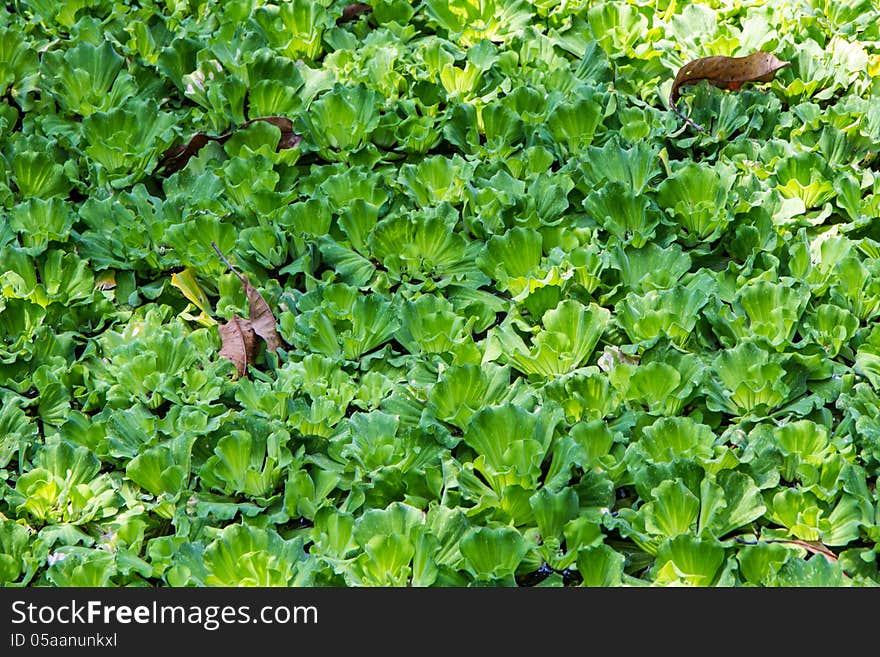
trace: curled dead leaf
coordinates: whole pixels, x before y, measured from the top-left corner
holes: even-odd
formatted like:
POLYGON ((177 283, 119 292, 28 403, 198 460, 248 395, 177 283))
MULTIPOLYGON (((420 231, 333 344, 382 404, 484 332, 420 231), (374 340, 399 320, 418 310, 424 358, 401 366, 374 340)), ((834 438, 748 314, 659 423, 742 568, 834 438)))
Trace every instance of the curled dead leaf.
POLYGON ((249 304, 249 319, 255 333, 265 341, 268 349, 274 353, 282 345, 282 341, 276 329, 276 320, 267 302, 257 290, 253 287, 245 276, 240 276, 249 304))
POLYGON ((162 154, 159 160, 156 171, 160 171, 167 175, 171 174, 184 168, 191 157, 193 157, 210 141, 219 139, 211 137, 202 132, 198 132, 185 144, 169 148, 162 154))
POLYGON ((219 249, 213 241, 212 246, 227 268, 238 277, 241 282, 249 304, 249 322, 254 333, 262 338, 271 352, 275 353, 284 343, 277 331, 277 325, 273 312, 264 298, 249 281, 247 277, 237 271, 219 249))
POLYGON ((256 335, 249 319, 248 321, 235 315, 228 323, 218 325, 222 346, 218 354, 232 361, 236 368, 239 377, 246 377, 248 365, 253 364, 256 348, 256 335))
POLYGON ((740 57, 712 56, 689 61, 680 68, 673 82, 670 94, 669 103, 674 112, 689 124, 703 132, 703 128, 682 114, 677 105, 681 87, 694 84, 704 80, 717 87, 729 90, 737 90, 746 82, 770 82, 780 69, 790 66, 791 62, 779 60, 773 53, 758 51, 746 56, 740 57))

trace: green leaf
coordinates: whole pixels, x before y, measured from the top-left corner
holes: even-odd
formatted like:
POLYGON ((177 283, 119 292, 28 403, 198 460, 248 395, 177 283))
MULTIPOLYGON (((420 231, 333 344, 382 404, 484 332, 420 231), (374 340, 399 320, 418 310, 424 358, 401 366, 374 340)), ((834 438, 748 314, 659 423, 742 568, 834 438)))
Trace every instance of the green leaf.
POLYGON ((75 218, 71 206, 64 201, 58 198, 43 199, 39 198, 31 198, 26 202, 13 208, 10 217, 10 225, 11 229, 19 232, 22 243, 28 255, 38 255, 46 250, 50 241, 66 242, 75 218))
POLYGON ((687 163, 676 169, 674 173, 659 185, 657 199, 658 203, 686 233, 682 238, 687 243, 716 241, 733 217, 724 209, 729 207, 728 200, 737 176, 729 169, 721 166, 711 167, 694 163, 687 163))
POLYGON ((572 426, 570 434, 575 443, 583 450, 583 461, 581 465, 585 467, 593 467, 604 457, 609 454, 614 443, 615 436, 608 424, 601 419, 597 419, 590 421, 581 421, 572 426))
POLYGON ((589 25, 593 35, 611 59, 627 55, 635 55, 632 49, 640 35, 647 32, 648 20, 631 5, 620 2, 592 6, 588 12, 589 25))
POLYGON ((785 371, 780 362, 781 358, 771 355, 753 342, 742 342, 735 347, 724 351, 717 355, 713 362, 713 369, 718 378, 709 382, 709 409, 720 410, 736 415, 744 415, 750 413, 756 415, 766 414, 781 405, 789 396, 792 389, 785 371))
POLYGON ((8 392, 0 392, 0 468, 6 468, 17 451, 20 459, 24 459, 32 443, 36 441, 39 429, 36 422, 32 421, 22 408, 25 404, 25 398, 8 392))
POLYGON ((124 60, 114 49, 108 40, 98 46, 82 41, 70 48, 61 50, 48 50, 41 59, 42 78, 46 81, 48 91, 56 100, 63 111, 86 117, 97 111, 108 111, 120 105, 137 91, 136 83, 128 73, 123 70, 124 60))
POLYGON ((621 585, 624 569, 625 557, 607 545, 602 544, 579 550, 577 561, 577 568, 582 577, 584 586, 599 587, 615 587, 621 585))
POLYGON ((280 5, 273 4, 257 8, 253 14, 253 19, 261 29, 272 48, 292 60, 304 57, 310 60, 316 60, 323 51, 322 35, 333 25, 332 15, 322 3, 309 2, 305 0, 294 0, 280 5))
POLYGON ((542 237, 538 231, 525 228, 517 227, 509 230, 503 235, 490 237, 477 258, 477 266, 484 272, 499 282, 499 290, 504 291, 510 288, 514 294, 519 294, 524 289, 520 280, 537 270, 542 258, 542 237))
POLYGON ((460 548, 467 569, 477 580, 502 580, 514 573, 528 551, 528 545, 525 538, 513 527, 477 527, 469 530, 461 539, 460 548))
POLYGON ((803 480, 807 483, 812 483, 816 477, 813 473, 821 466, 830 453, 829 437, 827 428, 808 420, 799 420, 774 429, 775 442, 784 456, 781 475, 786 481, 803 480))
POLYGON ((453 350, 458 343, 466 339, 464 319, 453 311, 452 304, 441 297, 433 295, 423 295, 414 302, 405 302, 401 310, 401 326, 396 335, 397 340, 412 354, 441 353, 453 350))
POLYGON ((439 155, 426 157, 417 164, 405 164, 401 166, 398 181, 419 207, 431 207, 444 202, 458 204, 463 200, 466 184, 472 179, 474 166, 456 154, 449 158, 439 155))
POLYGON ((536 522, 544 544, 551 547, 560 545, 564 526, 577 516, 579 503, 577 495, 573 489, 566 488, 557 492, 552 492, 546 488, 542 488, 530 498, 530 504, 534 512, 536 522))
POLYGON ((765 281, 758 281, 742 287, 739 292, 738 301, 744 309, 749 319, 752 331, 757 335, 765 337, 771 345, 776 346, 784 344, 791 340, 801 316, 809 300, 809 294, 803 287, 795 285, 795 281, 791 279, 783 279, 776 283, 765 281))
POLYGON ((286 465, 290 463, 292 457, 286 445, 290 437, 286 432, 277 431, 267 436, 263 434, 253 435, 249 431, 233 430, 219 440, 212 456, 206 460, 200 471, 200 475, 204 482, 213 488, 227 493, 238 492, 257 498, 269 495, 274 491, 286 465))
POLYGON ((815 555, 808 560, 798 559, 790 559, 781 567, 777 576, 777 585, 784 587, 814 587, 827 588, 847 586, 847 582, 844 578, 842 570, 838 562, 833 564, 821 555, 815 555))
POLYGON ((95 112, 84 119, 82 126, 86 154, 96 165, 94 169, 98 182, 107 183, 116 188, 127 186, 139 180, 156 165, 160 153, 170 146, 172 139, 172 127, 175 122, 173 115, 160 111, 154 100, 144 101, 132 101, 104 112, 95 112))
POLYGON ((670 481, 662 484, 651 492, 653 499, 640 508, 639 513, 643 515, 646 529, 652 534, 667 538, 690 533, 695 526, 700 508, 700 501, 681 481, 675 482, 670 481))
POLYGON ((70 253, 66 253, 59 249, 51 249, 44 254, 38 262, 37 270, 47 297, 51 301, 69 305, 91 295, 94 290, 94 277, 87 262, 70 253))
POLYGON ((30 533, 26 527, 11 520, 3 519, 0 523, 0 583, 7 585, 17 582, 26 569, 26 562, 28 557, 30 533))
POLYGON ((14 98, 22 99, 28 90, 29 82, 34 76, 38 68, 39 60, 37 53, 29 45, 23 33, 15 29, 0 28, 0 95, 10 92, 14 98))
POLYGON ((615 180, 606 184, 586 197, 584 201, 584 209, 602 228, 622 242, 639 249, 655 236, 655 229, 659 223, 660 217, 647 196, 635 192, 628 186, 615 180))
POLYGON ((771 520, 787 528, 791 535, 802 540, 818 541, 831 546, 846 545, 859 537, 861 526, 870 522, 871 512, 870 505, 866 500, 843 494, 833 509, 828 508, 820 502, 814 494, 796 489, 784 489, 773 496, 768 506, 771 520))
POLYGON ((706 532, 719 539, 729 534, 729 533, 761 518, 767 510, 760 492, 753 479, 743 473, 732 470, 723 470, 713 477, 706 477, 700 485, 700 499, 701 503, 698 534, 706 532))
POLYGON ((43 365, 34 372, 33 378, 34 384, 39 392, 39 402, 38 411, 40 418, 47 426, 61 426, 70 414, 70 394, 65 384, 52 370, 48 365, 43 365))
POLYGON ((806 209, 819 207, 834 196, 833 178, 824 160, 814 153, 802 152, 784 160, 780 160, 775 169, 775 174, 777 181, 777 188, 785 198, 796 198, 801 200, 806 209))
POLYGON ((390 217, 378 223, 369 238, 370 251, 387 269, 395 279, 436 280, 443 286, 452 280, 476 273, 471 262, 473 250, 459 233, 454 232, 445 217, 436 214, 427 216, 415 214, 390 217))
POLYGON ((331 161, 348 161, 348 152, 357 149, 366 143, 371 133, 379 125, 379 115, 378 106, 382 99, 378 93, 363 86, 345 87, 337 83, 333 89, 311 104, 309 111, 302 116, 303 132, 308 135, 322 156, 331 161))
POLYGON ((65 197, 71 188, 71 183, 67 174, 61 164, 57 162, 47 153, 28 150, 16 153, 12 161, 12 167, 13 181, 21 194, 25 199, 38 198, 65 197))
POLYGON ((126 467, 126 475, 133 481, 157 497, 164 494, 175 495, 181 492, 188 481, 190 473, 191 452, 195 437, 182 435, 157 446, 145 450, 130 461, 126 467))
POLYGON ((584 158, 573 161, 583 173, 586 179, 585 184, 580 188, 586 193, 600 186, 603 182, 616 183, 639 197, 647 186, 661 171, 657 148, 647 140, 638 140, 626 149, 619 138, 613 136, 602 146, 588 146, 584 158))
POLYGON ((448 368, 439 375, 437 383, 432 386, 428 394, 428 408, 432 409, 437 418, 453 424, 462 430, 466 428, 472 416, 485 406, 501 404, 510 390, 510 373, 508 368, 490 364, 483 366, 472 364, 465 364, 448 368))
POLYGON ((426 5, 426 13, 429 21, 447 31, 450 37, 465 46, 472 46, 484 39, 491 41, 502 42, 519 33, 530 20, 531 14, 526 4, 520 0, 489 0, 485 1, 469 0, 451 6, 447 3, 440 0, 427 0, 426 5))
POLYGON ((376 268, 368 259, 353 250, 346 248, 331 240, 327 239, 320 242, 320 250, 323 257, 338 273, 342 280, 352 285, 360 287, 366 285, 374 276, 376 268))
POLYGON ((415 528, 424 524, 425 517, 422 511, 404 503, 395 502, 384 509, 376 509, 365 512, 354 526, 354 537, 360 546, 364 546, 371 540, 376 537, 396 535, 404 538, 410 536, 415 528))
POLYGON ((342 561, 357 549, 358 545, 353 536, 353 531, 355 520, 350 514, 339 512, 336 508, 326 507, 314 514, 314 530, 313 534, 314 544, 310 548, 309 553, 315 555, 316 558, 328 560, 333 568, 338 571, 342 568, 342 561))
POLYGON ((302 537, 286 540, 282 539, 275 531, 262 529, 241 524, 227 525, 205 549, 203 558, 206 571, 203 586, 248 586, 252 587, 289 586, 310 586, 312 576, 309 556, 303 549, 302 537))
POLYGON ((824 347, 832 358, 838 355, 853 337, 859 326, 859 319, 849 311, 833 304, 821 304, 816 309, 814 316, 805 316, 803 321, 804 327, 804 333, 824 347))
POLYGON ((676 585, 680 584, 703 587, 713 585, 718 577, 725 558, 724 548, 716 541, 699 539, 685 534, 666 540, 659 547, 651 573, 657 585, 676 585))
POLYGON ((678 285, 666 290, 650 290, 642 294, 630 293, 619 305, 617 317, 618 322, 633 342, 641 342, 651 347, 656 340, 663 336, 670 338, 676 345, 683 346, 691 338, 700 310, 708 301, 707 293, 697 287, 688 287, 678 285))
POLYGON ((846 545, 860 537, 860 529, 864 526, 869 526, 873 515, 871 506, 867 499, 844 495, 828 516, 828 529, 823 529, 821 540, 825 545, 836 546, 846 545))
POLYGON ((50 557, 53 562, 46 571, 46 578, 54 587, 107 587, 112 585, 111 579, 116 573, 114 555, 103 550, 74 546, 61 548, 50 557))
POLYGON ((760 542, 756 545, 749 545, 738 551, 737 556, 740 570, 746 582, 754 586, 772 586, 781 567, 789 557, 791 553, 789 549, 782 544, 764 542, 760 542))
POLYGON ((571 103, 561 103, 550 111, 547 123, 547 130, 554 141, 561 158, 567 157, 583 150, 591 144, 603 118, 604 108, 601 102, 590 97, 579 99, 571 103))
POLYGON ((364 546, 364 552, 360 554, 346 572, 347 581, 354 586, 405 586, 409 581, 412 574, 411 563, 415 554, 415 549, 408 537, 393 535, 373 536, 364 546))
POLYGON ((627 452, 656 463, 670 462, 676 458, 693 457, 700 459, 708 459, 713 453, 713 448, 716 438, 709 425, 699 423, 687 417, 664 417, 658 419, 651 425, 643 429, 643 437, 628 448, 627 452))
POLYGON ((537 332, 528 348, 509 322, 489 331, 489 339, 497 342, 497 349, 506 361, 521 372, 549 377, 568 373, 583 365, 592 352, 611 316, 611 311, 592 303, 588 306, 567 298, 552 309, 545 312, 541 319, 543 326, 537 332))
POLYGON ((562 418, 558 408, 540 408, 531 413, 520 407, 508 402, 503 405, 486 407, 473 415, 464 436, 465 442, 475 450, 480 457, 480 464, 485 466, 489 473, 511 473, 517 477, 517 483, 534 482, 539 473, 541 460, 548 447, 553 430, 562 418))
POLYGON ((401 439, 398 435, 399 421, 397 417, 378 411, 367 413, 353 413, 349 420, 350 437, 344 437, 348 443, 342 449, 341 456, 354 458, 367 472, 375 472, 382 467, 395 465, 401 461, 405 455, 401 439))

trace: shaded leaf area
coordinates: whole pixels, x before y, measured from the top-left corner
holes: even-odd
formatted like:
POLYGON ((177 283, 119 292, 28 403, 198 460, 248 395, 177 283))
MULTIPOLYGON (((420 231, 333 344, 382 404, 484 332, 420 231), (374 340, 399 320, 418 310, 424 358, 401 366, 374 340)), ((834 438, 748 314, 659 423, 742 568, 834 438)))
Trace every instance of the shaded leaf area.
POLYGON ((378 0, 356 18, 350 1, 198 2, 198 12, 181 11, 181 4, 94 0, 84 3, 18 2, 0 18, 0 586, 756 586, 872 586, 880 584, 877 477, 880 473, 880 214, 879 13, 872 2, 571 2, 378 0), (735 71, 692 86, 674 78, 688 62, 758 53, 790 63, 767 82, 758 70, 735 71), (685 130, 666 102, 674 88, 678 107, 704 131, 685 130))

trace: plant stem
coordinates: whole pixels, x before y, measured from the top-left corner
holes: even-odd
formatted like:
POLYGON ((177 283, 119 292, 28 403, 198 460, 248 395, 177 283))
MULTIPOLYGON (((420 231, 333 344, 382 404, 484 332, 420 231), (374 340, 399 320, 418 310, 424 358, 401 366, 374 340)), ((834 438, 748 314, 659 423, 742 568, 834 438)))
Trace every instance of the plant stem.
POLYGON ((686 116, 679 110, 675 104, 671 104, 671 109, 681 118, 687 123, 699 131, 705 133, 705 130, 699 125, 686 116))
POLYGON ((219 249, 215 243, 216 242, 211 241, 211 245, 219 257, 225 264, 229 270, 237 276, 243 284, 247 283, 245 277, 237 271, 231 263, 219 249))

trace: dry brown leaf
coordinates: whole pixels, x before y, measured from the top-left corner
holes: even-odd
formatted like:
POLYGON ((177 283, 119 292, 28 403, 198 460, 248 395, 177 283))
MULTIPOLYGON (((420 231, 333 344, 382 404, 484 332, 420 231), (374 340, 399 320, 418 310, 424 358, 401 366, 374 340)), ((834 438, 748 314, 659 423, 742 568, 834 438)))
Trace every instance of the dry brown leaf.
POLYGON ((195 156, 209 141, 216 140, 220 138, 212 137, 202 132, 198 132, 186 144, 168 148, 161 156, 157 166, 156 171, 161 171, 165 175, 169 175, 184 168, 191 157, 195 156))
POLYGON ((773 53, 758 51, 747 56, 741 57, 715 56, 701 58, 688 62, 679 69, 672 86, 669 100, 670 106, 680 117, 699 130, 704 131, 701 127, 683 115, 678 109, 676 104, 679 97, 679 91, 682 86, 695 84, 703 80, 721 89, 738 90, 745 82, 770 82, 780 69, 790 66, 791 62, 779 60, 773 53))
POLYGON ((251 284, 243 274, 240 278, 249 303, 249 319, 255 333, 265 340, 268 349, 274 353, 282 345, 282 341, 276 330, 276 320, 267 302, 251 284))
POLYGON ((264 340, 269 350, 274 353, 284 344, 276 329, 276 320, 272 311, 267 302, 250 282, 247 277, 237 271, 219 249, 215 243, 211 242, 213 248, 229 270, 237 276, 241 282, 249 304, 249 321, 253 331, 264 340))
POLYGON ((248 365, 254 362, 256 343, 256 335, 249 319, 248 321, 235 315, 228 323, 218 325, 218 330, 221 338, 222 344, 219 354, 233 362, 236 368, 239 377, 246 377, 248 365))
POLYGON ((302 141, 302 137, 293 132, 293 122, 288 118, 281 116, 268 116, 266 117, 259 117, 249 120, 239 127, 219 136, 210 136, 203 132, 198 132, 185 144, 169 148, 161 155, 156 170, 167 176, 184 168, 190 159, 196 155, 210 141, 215 141, 222 144, 226 142, 236 130, 244 129, 258 121, 266 122, 279 128, 281 136, 276 150, 282 150, 296 147, 302 141))

